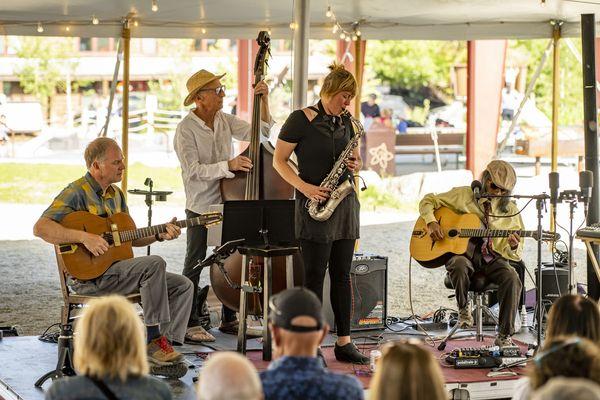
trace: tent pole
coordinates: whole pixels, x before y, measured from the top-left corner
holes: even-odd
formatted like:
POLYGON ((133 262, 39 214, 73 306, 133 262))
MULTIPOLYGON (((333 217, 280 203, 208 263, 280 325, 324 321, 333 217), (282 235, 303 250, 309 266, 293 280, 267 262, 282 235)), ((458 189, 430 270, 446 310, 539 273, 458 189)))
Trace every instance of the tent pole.
POLYGON ((131 35, 130 26, 130 19, 126 18, 123 22, 123 26, 122 33, 124 57, 123 70, 123 88, 122 111, 122 150, 125 161, 126 167, 123 173, 123 176, 121 184, 121 188, 125 196, 127 196, 128 170, 128 163, 129 159, 128 154, 128 129, 129 107, 129 78, 130 56, 130 39, 131 35))
POLYGON ((293 21, 294 25, 293 46, 293 83, 292 106, 293 110, 300 109, 306 105, 307 97, 308 69, 308 51, 310 28, 310 0, 294 0, 294 16, 293 21))
POLYGON ((554 21, 553 40, 553 83, 552 106, 552 137, 551 160, 551 172, 557 172, 558 145, 558 129, 559 109, 560 101, 559 96, 560 74, 560 49, 561 27, 561 21, 554 21))
MULTIPOLYGON (((558 134, 559 112, 560 98, 559 100, 560 70, 560 47, 561 29, 562 21, 553 21, 553 37, 552 41, 553 45, 553 81, 552 104, 552 126, 551 149, 551 171, 556 173, 558 166, 558 134)), ((554 213, 550 212, 550 229, 554 232, 555 226, 554 213)), ((550 207, 552 212, 555 206, 551 204, 550 207)))
MULTIPOLYGON (((598 128, 596 94, 595 61, 596 57, 595 50, 595 14, 581 14, 582 63, 583 87, 583 95, 585 158, 585 169, 591 171, 593 175, 593 183, 592 196, 589 202, 586 223, 590 225, 599 221, 600 201, 599 203, 600 187, 598 156, 598 128)), ((589 296, 598 301, 600 295, 600 282, 595 274, 594 265, 588 251, 587 260, 587 279, 589 296)), ((599 256, 598 245, 591 245, 596 260, 599 256)))

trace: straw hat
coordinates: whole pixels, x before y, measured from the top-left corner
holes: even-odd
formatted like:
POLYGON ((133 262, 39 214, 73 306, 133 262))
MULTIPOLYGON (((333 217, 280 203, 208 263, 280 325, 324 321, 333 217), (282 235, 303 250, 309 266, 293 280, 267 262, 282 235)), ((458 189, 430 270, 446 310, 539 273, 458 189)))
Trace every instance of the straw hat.
POLYGON ((512 191, 516 183, 516 174, 512 166, 508 163, 504 161, 500 160, 493 160, 487 165, 486 169, 489 173, 493 183, 497 186, 508 191, 512 191))
POLYGON ((188 90, 188 94, 184 101, 184 106, 187 106, 193 103, 194 98, 199 90, 211 82, 218 79, 222 78, 225 74, 220 75, 216 75, 206 70, 202 69, 190 77, 187 82, 186 86, 188 90))

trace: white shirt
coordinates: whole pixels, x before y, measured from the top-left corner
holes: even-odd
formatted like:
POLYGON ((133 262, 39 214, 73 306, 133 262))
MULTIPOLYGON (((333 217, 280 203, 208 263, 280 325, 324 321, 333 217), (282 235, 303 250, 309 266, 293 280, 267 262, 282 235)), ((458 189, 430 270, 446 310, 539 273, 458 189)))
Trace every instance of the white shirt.
MULTIPOLYGON (((183 182, 186 196, 186 209, 198 213, 207 212, 209 205, 222 203, 219 180, 223 178, 233 178, 234 174, 228 169, 228 162, 233 156, 232 138, 240 140, 249 140, 251 129, 251 124, 233 115, 218 111, 215 116, 214 123, 214 132, 192 111, 178 124, 174 139, 174 148, 181 165, 183 182)), ((261 120, 261 135, 268 138, 270 129, 275 124, 272 119, 268 124, 261 120)))

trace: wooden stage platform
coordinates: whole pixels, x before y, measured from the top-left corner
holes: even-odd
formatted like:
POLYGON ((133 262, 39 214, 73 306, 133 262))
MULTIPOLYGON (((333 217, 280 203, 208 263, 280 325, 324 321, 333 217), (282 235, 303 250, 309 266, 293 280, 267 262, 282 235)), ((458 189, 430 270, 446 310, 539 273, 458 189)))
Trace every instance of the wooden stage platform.
MULTIPOLYGON (((24 399, 29 400, 39 400, 44 398, 44 391, 34 387, 34 383, 40 376, 56 367, 57 355, 57 345, 40 341, 33 336, 7 337, 0 340, 0 400, 24 399)), ((431 346, 427 346, 440 361, 448 390, 459 389, 468 390, 471 399, 489 399, 510 398, 523 371, 523 368, 512 368, 518 375, 506 376, 488 376, 490 369, 455 369, 446 365, 441 352, 431 346)), ((189 365, 189 372, 180 380, 166 380, 172 389, 174 399, 195 400, 193 378, 197 376, 205 359, 214 351, 235 349, 236 338, 213 329, 212 332, 218 340, 214 343, 210 343, 211 348, 200 345, 186 345, 176 348, 183 353, 189 365)), ((357 346, 368 354, 370 350, 377 348, 385 342, 409 338, 424 338, 423 334, 403 324, 395 324, 392 328, 399 333, 390 330, 357 332, 352 335, 357 346)), ((334 338, 330 335, 325 341, 323 350, 329 369, 337 372, 357 375, 368 392, 371 375, 368 366, 356 366, 340 363, 335 360, 333 353, 334 338)), ((261 344, 259 339, 248 340, 248 358, 252 361, 259 371, 267 368, 269 363, 262 361, 261 344)), ((491 336, 483 343, 465 339, 457 339, 449 342, 445 352, 449 352, 458 347, 479 347, 492 344, 494 334, 493 330, 485 333, 491 336)), ((528 331, 515 336, 521 343, 521 351, 526 351, 527 344, 533 341, 534 336, 528 331)), ((444 335, 445 329, 428 331, 431 336, 438 338, 444 335)), ((43 385, 47 389, 50 385, 49 381, 43 385)))

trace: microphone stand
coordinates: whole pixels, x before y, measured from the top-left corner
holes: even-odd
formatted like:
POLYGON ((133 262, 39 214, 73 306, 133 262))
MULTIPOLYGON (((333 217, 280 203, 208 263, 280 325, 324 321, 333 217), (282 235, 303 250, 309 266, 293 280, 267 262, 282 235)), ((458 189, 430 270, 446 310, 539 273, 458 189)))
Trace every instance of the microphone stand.
POLYGON ((578 201, 584 202, 584 214, 587 214, 587 198, 582 195, 582 192, 575 190, 566 190, 561 192, 558 199, 559 202, 569 202, 569 216, 570 220, 569 237, 569 254, 568 263, 569 267, 568 280, 568 293, 572 293, 575 286, 573 282, 573 252, 574 236, 573 230, 574 210, 577 206, 578 201))
POLYGON ((537 219, 538 223, 537 230, 537 263, 538 273, 536 277, 537 327, 536 332, 537 348, 541 347, 542 339, 542 321, 544 308, 542 302, 542 266, 541 262, 542 244, 542 210, 545 209, 545 201, 551 197, 545 193, 538 195, 491 195, 483 193, 478 197, 483 198, 503 198, 526 199, 536 199, 537 219))

